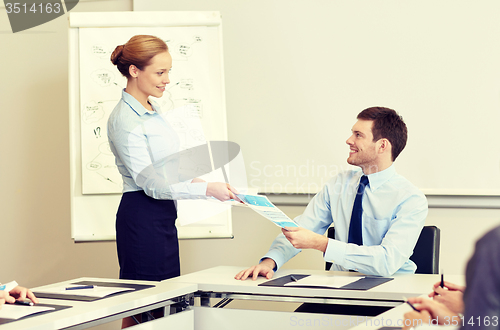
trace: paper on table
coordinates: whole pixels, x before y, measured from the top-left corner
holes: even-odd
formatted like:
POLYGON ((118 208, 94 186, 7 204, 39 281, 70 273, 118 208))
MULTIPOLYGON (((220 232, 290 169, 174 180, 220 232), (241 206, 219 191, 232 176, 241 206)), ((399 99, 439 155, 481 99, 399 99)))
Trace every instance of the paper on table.
POLYGON ((362 278, 363 277, 349 276, 334 276, 328 275, 330 276, 320 275, 312 275, 301 279, 297 281, 290 282, 285 284, 285 286, 304 286, 319 287, 323 287, 340 288, 344 286, 354 282, 362 278))
POLYGON ((1 290, 9 292, 13 289, 18 286, 18 283, 15 281, 11 281, 11 282, 1 285, 0 286, 0 290, 1 290))
POLYGON ((40 290, 36 290, 37 293, 47 293, 65 295, 71 295, 82 296, 97 297, 101 298, 115 293, 126 291, 132 291, 136 290, 132 288, 118 287, 112 287, 96 286, 92 289, 82 289, 66 290, 66 287, 77 287, 82 285, 70 285, 68 286, 58 286, 40 290))
POLYGON ((7 319, 18 319, 25 316, 33 314, 47 311, 56 309, 54 307, 36 306, 24 306, 18 305, 4 304, 0 310, 0 318, 7 319))
POLYGON ((236 196, 247 205, 255 211, 266 218, 271 221, 278 226, 283 228, 288 227, 299 227, 299 225, 273 204, 269 200, 266 196, 259 195, 239 194, 236 196))

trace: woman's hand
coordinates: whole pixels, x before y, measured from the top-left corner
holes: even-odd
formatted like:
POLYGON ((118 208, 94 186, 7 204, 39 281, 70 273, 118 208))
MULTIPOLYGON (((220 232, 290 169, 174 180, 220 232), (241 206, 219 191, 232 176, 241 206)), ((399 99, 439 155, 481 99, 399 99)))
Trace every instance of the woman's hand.
POLYGON ((217 182, 209 182, 207 186, 207 190, 206 195, 214 197, 220 201, 224 201, 232 199, 239 200, 235 195, 238 194, 237 190, 229 184, 225 183, 217 182))
POLYGON ((404 314, 405 319, 404 324, 404 330, 424 324, 453 325, 458 325, 459 315, 450 310, 443 304, 427 298, 418 297, 415 297, 407 299, 418 311, 411 311, 404 314))
POLYGON ((28 298, 34 303, 38 303, 38 300, 33 293, 29 289, 19 286, 17 286, 9 292, 1 291, 0 292, 0 308, 5 303, 15 303, 16 300, 24 300, 28 298))
POLYGON ((464 313, 463 293, 466 287, 458 285, 445 281, 444 284, 444 288, 441 289, 440 282, 435 283, 433 287, 433 292, 428 295, 436 301, 441 303, 448 307, 450 310, 456 313, 464 313))
POLYGON ((17 300, 24 300, 28 297, 34 304, 38 303, 38 299, 36 297, 32 292, 32 291, 24 287, 18 286, 17 286, 9 292, 10 296, 15 298, 17 300))

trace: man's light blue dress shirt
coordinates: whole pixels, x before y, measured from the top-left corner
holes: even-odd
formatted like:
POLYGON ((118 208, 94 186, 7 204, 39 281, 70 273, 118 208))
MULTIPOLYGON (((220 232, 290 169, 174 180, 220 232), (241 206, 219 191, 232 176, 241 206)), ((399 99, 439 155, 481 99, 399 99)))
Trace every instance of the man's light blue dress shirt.
MULTIPOLYGON (((396 272, 415 273, 416 265, 409 258, 412 254, 420 233, 424 225, 428 210, 426 197, 414 186, 402 176, 396 173, 394 165, 390 165, 386 170, 368 175, 369 183, 365 190, 363 200, 362 231, 363 245, 359 246, 351 243, 347 243, 350 221, 353 205, 360 179, 363 173, 360 169, 343 172, 331 179, 311 201, 303 214, 294 219, 301 226, 312 231, 323 235, 333 222, 335 229, 335 239, 329 239, 328 244, 324 257, 325 261, 333 263, 331 270, 355 270, 369 275, 390 276, 396 272)), ((263 258, 271 258, 275 261, 278 268, 301 251, 293 246, 281 233, 273 243, 269 251, 263 258)))
POLYGON ((206 198, 207 183, 190 183, 191 180, 182 181, 175 158, 168 157, 179 152, 179 138, 174 130, 160 113, 157 105, 151 102, 154 111, 149 111, 132 96, 123 90, 121 99, 109 117, 107 129, 109 143, 116 160, 116 164, 123 179, 123 193, 142 190, 149 196, 156 199, 183 199, 206 198))

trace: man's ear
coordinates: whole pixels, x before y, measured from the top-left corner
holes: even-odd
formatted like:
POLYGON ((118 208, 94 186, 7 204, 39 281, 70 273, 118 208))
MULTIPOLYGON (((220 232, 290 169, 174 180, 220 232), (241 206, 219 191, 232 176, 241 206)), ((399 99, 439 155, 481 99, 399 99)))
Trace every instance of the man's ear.
POLYGON ((392 146, 389 140, 385 138, 383 138, 379 140, 379 147, 378 149, 379 153, 390 152, 392 147, 392 146))
POLYGON ((129 72, 130 76, 136 78, 138 76, 139 70, 135 65, 130 65, 129 68, 129 72))

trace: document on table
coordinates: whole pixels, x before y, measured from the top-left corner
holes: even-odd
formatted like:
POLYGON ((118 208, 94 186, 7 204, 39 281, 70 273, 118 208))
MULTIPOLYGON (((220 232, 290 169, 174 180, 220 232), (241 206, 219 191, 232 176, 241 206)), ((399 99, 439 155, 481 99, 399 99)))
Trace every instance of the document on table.
POLYGON ((18 286, 18 283, 15 281, 11 281, 11 282, 1 285, 0 286, 0 290, 4 291, 9 292, 13 289, 18 286))
POLYGON ((271 221, 278 226, 283 228, 288 227, 299 227, 299 225, 273 204, 269 200, 266 196, 259 195, 239 194, 236 196, 244 203, 258 213, 264 217, 271 221))
POLYGON ((344 286, 353 283, 365 277, 351 276, 343 276, 321 275, 311 275, 298 280, 290 282, 285 284, 285 286, 302 286, 319 287, 323 287, 340 288, 344 286))
POLYGON ((48 288, 46 289, 36 290, 37 293, 46 293, 62 295, 81 296, 95 297, 102 298, 109 295, 120 292, 129 291, 134 291, 134 288, 116 287, 95 286, 91 289, 74 289, 68 290, 65 288, 72 287, 82 287, 82 285, 69 285, 67 286, 60 286, 48 288))
POLYGON ((4 304, 0 310, 0 319, 18 319, 22 317, 42 312, 55 310, 55 307, 37 306, 25 306, 9 304, 4 304))

